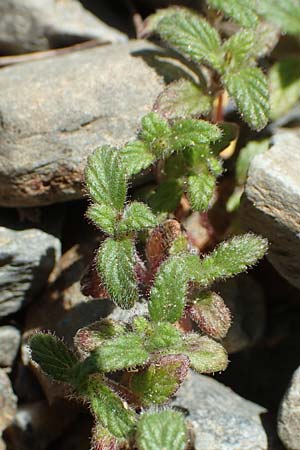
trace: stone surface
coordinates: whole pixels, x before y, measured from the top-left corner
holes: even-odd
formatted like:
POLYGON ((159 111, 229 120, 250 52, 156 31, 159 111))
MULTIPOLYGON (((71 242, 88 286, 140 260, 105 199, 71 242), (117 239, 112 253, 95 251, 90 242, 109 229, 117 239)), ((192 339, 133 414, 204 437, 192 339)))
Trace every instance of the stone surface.
POLYGON ((269 151, 255 157, 251 163, 249 170, 245 193, 246 198, 241 211, 241 219, 247 228, 268 238, 271 244, 267 257, 271 263, 280 274, 293 285, 300 289, 300 170, 300 135, 289 133, 282 133, 274 137, 274 145, 269 151))
POLYGON ((190 372, 188 377, 177 393, 176 397, 173 401, 173 405, 181 407, 188 412, 186 418, 192 425, 195 438, 195 450, 268 450, 268 438, 262 424, 260 416, 266 413, 266 410, 260 406, 244 399, 225 386, 211 378, 190 372))
POLYGON ((126 41, 126 36, 105 24, 84 8, 78 0, 36 0, 1 0, 0 5, 0 53, 10 54, 31 52, 68 45, 74 43, 90 39, 97 39, 101 42, 115 42, 126 41))
POLYGON ((34 206, 53 203, 83 197, 82 176, 87 156, 94 148, 105 144, 120 145, 134 137, 142 116, 151 110, 154 100, 164 85, 153 68, 149 67, 139 54, 151 46, 143 41, 134 41, 129 44, 118 44, 101 47, 2 69, 0 73, 0 90, 6 94, 0 97, 0 205, 9 206, 34 206))
POLYGON ((36 228, 17 230, 5 227, 0 227, 0 264, 1 268, 0 277, 0 318, 17 311, 37 294, 46 283, 48 276, 61 252, 61 245, 59 239, 54 236, 36 228))
POLYGON ((10 380, 4 370, 0 368, 0 438, 2 433, 11 423, 16 413, 17 407, 17 399, 13 392, 10 380))
POLYGON ((20 337, 20 332, 17 328, 8 325, 0 327, 0 366, 5 367, 11 367, 13 364, 17 354, 19 348, 21 336, 20 337))
POLYGON ((278 434, 286 449, 291 450, 300 450, 300 367, 294 372, 289 386, 281 403, 278 415, 278 434))

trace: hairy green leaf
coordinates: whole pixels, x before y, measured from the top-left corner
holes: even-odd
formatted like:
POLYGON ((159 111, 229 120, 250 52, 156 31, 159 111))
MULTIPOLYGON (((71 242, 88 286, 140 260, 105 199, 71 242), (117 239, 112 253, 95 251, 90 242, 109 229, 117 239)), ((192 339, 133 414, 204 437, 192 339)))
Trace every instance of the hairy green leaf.
POLYGON ((239 236, 236 236, 222 243, 211 253, 200 261, 201 268, 197 275, 198 276, 197 281, 203 286, 207 286, 213 283, 215 280, 228 278, 243 272, 256 263, 259 259, 263 257, 266 252, 268 247, 267 240, 259 236, 250 233, 239 236))
POLYGON ((155 110, 168 119, 183 118, 205 115, 209 114, 212 108, 212 103, 213 99, 212 96, 206 94, 200 86, 189 80, 185 79, 181 79, 170 83, 157 99, 154 106, 155 110))
POLYGON ((241 149, 236 163, 236 180, 239 185, 245 184, 249 167, 252 160, 256 155, 263 153, 268 150, 269 146, 269 139, 265 139, 261 141, 252 141, 248 142, 246 146, 241 149))
POLYGON ((110 206, 104 204, 98 205, 100 204, 93 204, 89 206, 86 214, 88 218, 94 222, 101 230, 110 235, 113 235, 115 232, 116 223, 117 219, 117 211, 110 206))
POLYGON ((255 35, 254 31, 246 30, 242 30, 232 35, 223 45, 223 48, 225 52, 225 58, 228 65, 232 68, 239 70, 242 66, 249 65, 254 62, 253 57, 253 51, 256 44, 255 35))
POLYGON ((183 355, 167 355, 159 358, 142 371, 137 373, 132 376, 130 386, 131 390, 137 395, 140 403, 146 407, 155 404, 157 405, 165 403, 177 390, 184 379, 186 377, 189 365, 189 361, 187 357, 183 355))
POLYGON ((223 123, 218 123, 218 126, 222 133, 219 139, 210 145, 210 149, 212 153, 216 156, 230 145, 230 143, 236 139, 237 139, 239 132, 239 128, 237 124, 228 122, 221 122, 223 123))
POLYGON ((121 163, 119 152, 120 151, 115 148, 104 146, 97 149, 89 156, 85 175, 86 185, 91 198, 97 203, 106 205, 116 209, 117 211, 122 210, 126 199, 127 185, 124 168, 121 163))
POLYGON ((70 351, 64 343, 57 338, 50 334, 41 333, 33 335, 30 339, 29 344, 31 353, 31 357, 34 362, 37 363, 46 374, 53 379, 59 381, 69 383, 71 382, 71 374, 72 370, 78 361, 74 354, 70 351))
POLYGON ((140 140, 138 140, 131 142, 127 143, 119 152, 121 157, 123 166, 126 171, 127 175, 130 176, 137 174, 143 170, 146 169, 153 164, 156 158, 151 152, 147 143, 140 140))
POLYGON ((139 450, 184 450, 187 448, 187 431, 183 415, 177 411, 167 410, 156 412, 150 412, 144 413, 138 423, 137 432, 137 437, 136 437, 139 450))
POLYGON ((300 5, 299 0, 259 0, 257 4, 257 9, 259 14, 263 15, 267 20, 274 23, 280 27, 283 32, 294 35, 300 35, 300 5))
POLYGON ((181 151, 186 148, 200 146, 199 152, 204 146, 205 151, 208 149, 204 145, 217 141, 221 137, 222 133, 220 129, 215 125, 203 120, 189 119, 181 119, 183 120, 178 120, 173 124, 172 128, 171 147, 176 151, 181 151))
POLYGON ((91 354, 91 358, 98 371, 105 372, 109 372, 129 368, 133 368, 143 364, 147 361, 149 354, 145 348, 142 336, 133 333, 122 335, 106 341, 91 354))
POLYGON ((270 96, 271 110, 271 115, 272 119, 278 119, 288 112, 300 99, 300 56, 291 56, 274 64, 269 73, 270 96))
POLYGON ((94 427, 92 431, 91 448, 94 450, 119 450, 120 448, 119 444, 120 440, 118 439, 109 432, 108 429, 104 428, 101 424, 97 423, 95 427, 94 427))
POLYGON ((229 72, 223 78, 226 88, 235 101, 238 109, 244 119, 252 129, 260 130, 266 126, 268 122, 269 112, 269 95, 267 79, 259 68, 250 67, 248 68, 243 68, 239 71, 233 73, 229 72))
POLYGON ((102 378, 98 375, 94 375, 89 377, 86 390, 86 395, 90 404, 92 412, 98 421, 114 436, 118 438, 128 438, 133 433, 135 425, 136 419, 134 411, 124 404, 118 395, 114 392, 104 383, 102 378))
POLYGON ((225 370, 228 364, 228 359, 227 354, 223 346, 207 336, 201 336, 195 333, 190 333, 186 335, 182 352, 189 357, 191 368, 200 373, 212 373, 225 370))
POLYGON ((94 350, 102 344, 105 340, 113 338, 126 333, 126 327, 123 323, 109 319, 103 319, 94 323, 78 330, 74 338, 74 343, 77 349, 84 352, 90 352, 94 350))
POLYGON ((256 26, 258 22, 258 17, 256 11, 256 2, 252 0, 207 0, 208 4, 215 9, 221 11, 226 17, 231 18, 240 25, 246 28, 251 28, 256 26))
POLYGON ((170 212, 174 211, 177 207, 181 199, 183 193, 183 189, 182 184, 179 180, 172 179, 163 182, 159 184, 155 192, 150 197, 148 202, 152 209, 156 212, 170 212))
POLYGON ((170 132, 170 128, 168 122, 164 119, 158 114, 154 112, 151 112, 144 116, 142 120, 142 128, 140 133, 140 137, 149 144, 152 144, 154 140, 158 138, 160 139, 164 136, 169 136, 170 132))
POLYGON ((149 305, 148 306, 151 319, 156 322, 163 321, 167 321, 172 323, 180 319, 183 313, 187 290, 187 275, 185 269, 185 258, 178 256, 174 256, 162 263, 160 267, 151 290, 149 305))
POLYGON ((181 342, 181 335, 180 331, 168 322, 159 322, 152 325, 152 329, 150 333, 148 333, 147 339, 145 344, 147 349, 150 352, 162 350, 171 347, 175 346, 181 342))
POLYGON ((106 288, 113 300, 116 304, 125 309, 130 309, 138 298, 137 283, 135 273, 135 265, 134 244, 132 240, 126 238, 117 240, 108 237, 99 248, 97 269, 106 288))
POLYGON ((120 222, 118 228, 118 232, 120 233, 137 232, 149 228, 154 228, 157 224, 157 220, 150 208, 143 203, 137 202, 132 202, 125 208, 122 220, 120 222))
POLYGON ((198 63, 206 62, 217 70, 223 69, 223 53, 221 47, 221 40, 217 30, 210 25, 207 21, 194 13, 184 10, 179 11, 165 17, 160 20, 157 26, 157 31, 166 42, 188 58, 198 63))
POLYGON ((207 165, 209 170, 215 178, 216 178, 222 174, 223 172, 223 161, 219 158, 211 156, 207 158, 207 165))
POLYGON ((206 211, 209 207, 212 200, 216 183, 215 177, 208 173, 206 174, 204 173, 202 174, 188 177, 187 184, 187 193, 192 209, 198 211, 206 211))
POLYGON ((188 312, 193 321, 198 325, 202 332, 216 339, 221 339, 225 337, 231 324, 231 316, 229 310, 220 296, 214 292, 208 291, 204 291, 199 294, 197 298, 194 299, 188 307, 188 312))

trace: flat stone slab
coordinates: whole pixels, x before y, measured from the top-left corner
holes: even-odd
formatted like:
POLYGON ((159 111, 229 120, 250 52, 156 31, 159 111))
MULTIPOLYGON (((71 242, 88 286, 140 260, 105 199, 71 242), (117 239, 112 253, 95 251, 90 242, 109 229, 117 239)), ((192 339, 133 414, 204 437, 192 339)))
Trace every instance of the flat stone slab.
POLYGON ((83 174, 87 156, 94 148, 105 144, 118 146, 133 138, 139 126, 141 117, 150 111, 157 96, 163 88, 163 81, 141 56, 133 55, 135 51, 152 48, 151 44, 141 41, 134 41, 128 44, 114 44, 11 67, 0 70, 0 91, 5 93, 0 99, 0 206, 39 206, 83 197, 83 174))
POLYGON ((269 151, 255 157, 250 165, 247 182, 245 189, 245 200, 242 207, 241 219, 246 228, 267 237, 270 243, 270 247, 267 257, 276 270, 291 284, 300 289, 300 135, 290 132, 280 134, 274 137, 274 144, 269 151))

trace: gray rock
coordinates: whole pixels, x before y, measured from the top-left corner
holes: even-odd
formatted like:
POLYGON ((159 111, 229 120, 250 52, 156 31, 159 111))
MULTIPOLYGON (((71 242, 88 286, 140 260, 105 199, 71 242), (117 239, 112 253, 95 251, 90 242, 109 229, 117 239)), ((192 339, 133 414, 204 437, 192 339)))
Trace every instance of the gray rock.
POLYGON ((173 406, 178 406, 188 411, 187 420, 191 423, 195 438, 195 450, 265 450, 269 449, 267 436, 261 422, 260 415, 266 413, 266 410, 262 407, 244 399, 225 386, 211 378, 191 372, 179 390, 173 403, 173 406))
POLYGON ((300 161, 300 139, 295 133, 283 133, 274 137, 275 144, 269 151, 255 157, 250 165, 245 192, 246 198, 241 213, 241 219, 247 228, 268 238, 271 244, 267 257, 276 270, 291 284, 300 289, 300 177, 299 173, 300 161))
POLYGON ((11 423, 16 413, 17 407, 17 399, 13 392, 10 380, 4 370, 0 368, 0 438, 1 438, 2 433, 11 423))
POLYGON ((5 53, 22 53, 49 49, 54 47, 67 45, 89 39, 97 39, 101 42, 123 42, 127 40, 126 36, 105 24, 84 8, 78 0, 65 0, 63 1, 51 0, 3 0, 0 3, 0 52, 5 53))
POLYGON ((150 111, 157 94, 162 90, 163 84, 153 68, 149 67, 141 57, 133 56, 132 52, 149 48, 149 44, 137 41, 129 44, 119 44, 101 47, 2 69, 0 73, 0 90, 6 94, 0 97, 0 205, 9 206, 36 206, 83 197, 82 176, 88 153, 98 146, 106 144, 119 145, 134 137, 142 116, 150 111))
POLYGON ((0 366, 5 367, 11 367, 13 364, 17 354, 19 348, 21 336, 20 332, 17 328, 7 325, 9 326, 4 326, 0 327, 0 340, 1 344, 0 349, 0 366))
POLYGON ((278 415, 278 434, 286 449, 291 450, 300 450, 300 367, 294 372, 289 386, 281 403, 278 415))
POLYGON ((1 289, 0 298, 0 317, 16 312, 39 292, 46 282, 49 274, 61 252, 61 245, 59 239, 45 232, 35 228, 20 230, 15 230, 4 227, 0 227, 0 264, 1 268, 0 277, 0 285, 1 289))

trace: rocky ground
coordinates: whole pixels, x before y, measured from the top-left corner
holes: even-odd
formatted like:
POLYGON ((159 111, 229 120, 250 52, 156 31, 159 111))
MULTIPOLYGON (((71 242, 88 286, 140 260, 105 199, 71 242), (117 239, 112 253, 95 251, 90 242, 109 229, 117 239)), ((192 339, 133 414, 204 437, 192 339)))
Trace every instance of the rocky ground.
MULTIPOLYGON (((80 280, 92 258, 99 239, 96 230, 84 220, 86 203, 82 180, 87 155, 97 146, 108 144, 119 145, 134 137, 141 117, 148 112, 170 73, 169 63, 159 63, 160 52, 154 44, 140 40, 128 40, 135 36, 130 2, 106 1, 100 2, 71 0, 62 2, 30 0, 1 0, 0 8, 0 143, 0 450, 88 450, 91 421, 88 411, 74 401, 65 401, 63 387, 53 385, 30 365, 26 344, 28 335, 34 330, 51 330, 71 344, 77 329, 110 314, 119 318, 120 311, 104 300, 89 301, 80 291, 80 280), (98 42, 93 48, 63 53, 52 49, 80 43, 94 38, 98 42), (30 52, 50 51, 49 56, 38 60, 30 57, 30 52), (19 63, 19 56, 28 54, 28 61, 19 63)), ((300 132, 298 127, 285 129, 272 126, 268 132, 273 135, 270 150, 252 160, 239 217, 244 228, 265 235, 271 244, 267 258, 250 273, 217 287, 233 313, 234 323, 225 342, 231 362, 226 372, 210 377, 191 374, 172 403, 184 411, 193 428, 196 450, 300 450, 300 159, 300 132)), ((145 13, 171 2, 138 0, 138 4, 145 13)), ((189 231, 202 238, 201 222, 198 215, 185 224, 189 231)), ((173 66, 172 72, 183 70, 173 66)))

